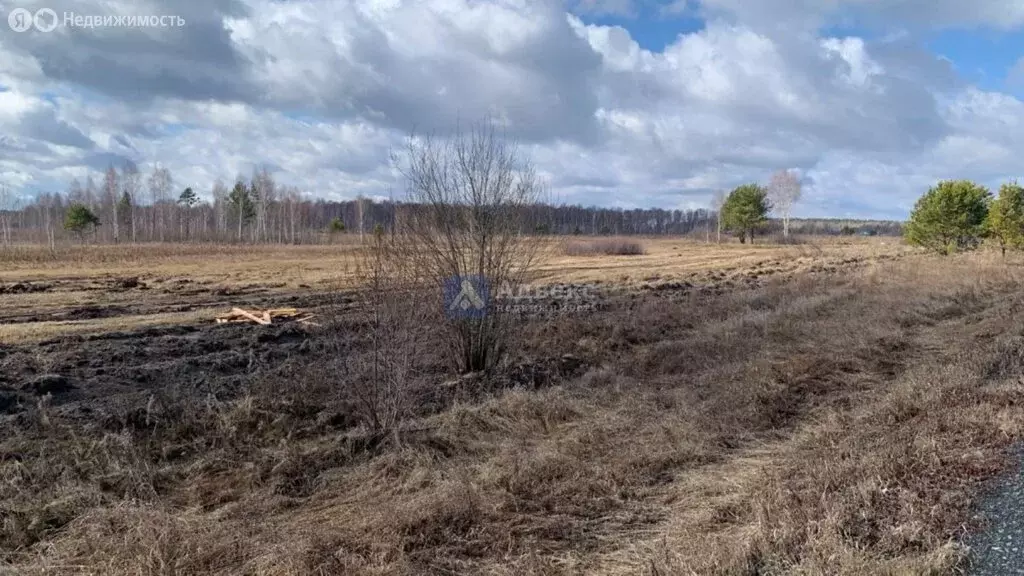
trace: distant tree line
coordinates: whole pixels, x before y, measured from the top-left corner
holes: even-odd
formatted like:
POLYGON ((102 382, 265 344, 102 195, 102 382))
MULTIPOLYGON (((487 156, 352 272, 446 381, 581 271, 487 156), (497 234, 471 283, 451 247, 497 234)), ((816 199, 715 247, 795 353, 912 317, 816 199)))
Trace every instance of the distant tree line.
MULTIPOLYGON (((27 204, 15 205, 10 189, 0 187, 0 243, 23 242, 49 242, 68 237, 100 243, 146 242, 227 242, 304 244, 327 242, 341 234, 365 235, 378 227, 389 233, 408 205, 402 202, 361 197, 341 202, 314 198, 294 187, 278 185, 267 168, 258 169, 248 177, 238 177, 232 182, 216 181, 206 200, 191 187, 178 187, 169 169, 158 165, 145 175, 131 162, 118 169, 111 165, 100 180, 89 176, 84 183, 74 179, 66 192, 42 193, 27 204)), ((521 233, 560 235, 691 235, 709 238, 720 233, 719 203, 708 209, 676 210, 656 209, 626 209, 573 205, 531 204, 522 208, 521 233)), ((763 219, 757 226, 769 231, 781 226, 802 234, 840 234, 843 225, 858 225, 850 221, 789 219, 786 212, 782 221, 763 219)), ((893 222, 868 223, 879 234, 899 234, 899 224, 893 222)))

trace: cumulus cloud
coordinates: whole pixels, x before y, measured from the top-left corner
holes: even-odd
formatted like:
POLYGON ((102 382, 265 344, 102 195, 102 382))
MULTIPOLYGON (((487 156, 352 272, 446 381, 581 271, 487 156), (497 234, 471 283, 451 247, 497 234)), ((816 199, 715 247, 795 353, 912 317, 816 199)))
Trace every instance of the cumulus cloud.
MULTIPOLYGON (((926 50, 915 30, 956 26, 1018 27, 1024 24, 1024 2, 924 0, 716 0, 664 2, 613 0, 143 0, 48 0, 47 7, 85 15, 177 15, 186 26, 136 29, 60 27, 52 33, 0 31, 0 179, 23 190, 63 189, 68 180, 130 159, 144 165, 158 161, 172 169, 177 183, 208 191, 215 178, 231 179, 260 165, 272 165, 281 181, 322 197, 343 198, 402 189, 389 165, 389 153, 409 131, 442 131, 487 117, 524 146, 549 181, 555 201, 628 207, 692 208, 705 205, 714 190, 763 179, 778 168, 801 168, 809 187, 797 214, 903 217, 922 189, 940 177, 974 177, 990 185, 1016 174, 1012 151, 1020 148, 1024 105, 1012 95, 981 90, 960 79, 951 63, 926 50), (662 16, 703 14, 705 26, 656 51, 645 49, 626 27, 594 25, 590 16, 618 16, 634 22, 653 8, 662 16), (850 18, 897 34, 833 36, 821 30, 850 18)), ((15 6, 10 0, 0 0, 0 17, 15 6)), ((17 6, 41 7, 35 0, 17 6)))

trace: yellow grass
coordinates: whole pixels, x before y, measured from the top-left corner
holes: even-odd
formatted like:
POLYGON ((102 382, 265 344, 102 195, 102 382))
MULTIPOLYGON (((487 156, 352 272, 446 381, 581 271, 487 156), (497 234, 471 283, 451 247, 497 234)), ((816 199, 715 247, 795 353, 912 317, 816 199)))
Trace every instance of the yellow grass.
MULTIPOLYGON (((234 306, 233 296, 214 297, 210 295, 226 289, 258 293, 261 298, 279 294, 305 294, 354 286, 359 245, 311 246, 260 246, 169 244, 66 247, 54 255, 44 246, 21 247, 12 252, 0 252, 0 286, 26 282, 52 284, 46 292, 4 294, 0 318, 0 342, 30 341, 68 334, 83 334, 183 322, 209 321, 234 306), (127 308, 126 312, 114 318, 85 319, 72 322, 48 321, 46 316, 82 306, 127 308), (111 291, 110 284, 124 278, 139 278, 150 290, 111 291), (36 321, 24 322, 28 316, 37 316, 36 321)), ((710 270, 723 275, 720 279, 739 277, 754 269, 759 274, 795 273, 816 265, 825 266, 899 256, 909 250, 896 238, 818 240, 812 244, 784 246, 767 244, 708 243, 676 238, 640 238, 646 254, 631 256, 565 256, 559 248, 563 240, 555 240, 546 247, 536 273, 535 283, 602 283, 629 286, 701 279, 710 270)))

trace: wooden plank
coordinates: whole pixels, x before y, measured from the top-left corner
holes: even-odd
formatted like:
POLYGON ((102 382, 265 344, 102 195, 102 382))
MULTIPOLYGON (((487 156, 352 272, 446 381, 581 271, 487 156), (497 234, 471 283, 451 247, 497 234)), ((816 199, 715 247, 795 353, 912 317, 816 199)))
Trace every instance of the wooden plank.
POLYGON ((266 325, 270 324, 269 318, 265 319, 257 316, 249 312, 242 309, 236 307, 232 309, 232 313, 234 313, 249 319, 257 323, 262 325, 266 325))
POLYGON ((245 322, 255 322, 262 325, 268 325, 272 324, 274 318, 296 318, 300 316, 306 316, 300 320, 295 321, 307 322, 314 317, 295 308, 286 308, 262 310, 245 310, 234 306, 230 312, 216 316, 214 320, 218 323, 245 322))

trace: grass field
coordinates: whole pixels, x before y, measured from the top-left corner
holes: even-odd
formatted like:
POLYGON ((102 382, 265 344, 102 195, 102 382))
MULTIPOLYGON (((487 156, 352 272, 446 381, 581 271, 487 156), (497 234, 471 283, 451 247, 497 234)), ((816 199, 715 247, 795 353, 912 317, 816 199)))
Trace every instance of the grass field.
MULTIPOLYGON (((0 255, 0 296, 0 342, 36 341, 67 333, 92 334, 141 326, 211 322, 213 317, 237 305, 259 306, 270 302, 315 300, 319 292, 353 287, 358 245, 297 246, 156 245, 74 246, 52 256, 46 247, 27 247, 0 255)), ((897 241, 876 239, 791 246, 723 244, 717 245, 674 239, 642 239, 645 254, 632 256, 566 256, 559 241, 545 248, 535 282, 598 283, 627 287, 685 282, 728 287, 758 278, 883 261, 906 251, 897 241)))
POLYGON ((528 320, 521 328, 515 353, 493 374, 453 378, 442 369, 427 371, 402 429, 389 437, 370 436, 358 420, 348 359, 366 347, 363 320, 344 313, 326 327, 213 325, 212 315, 234 305, 292 305, 330 316, 352 301, 331 289, 351 284, 351 247, 83 247, 54 259, 30 250, 6 258, 0 299, 0 567, 21 574, 954 574, 968 566, 963 536, 980 528, 970 513, 984 481, 1007 469, 1007 448, 1024 437, 1023 267, 985 252, 944 258, 916 253, 890 239, 786 246, 716 245, 663 238, 643 241, 644 254, 573 256, 553 245, 536 282, 599 282, 608 288, 599 311, 528 320))

